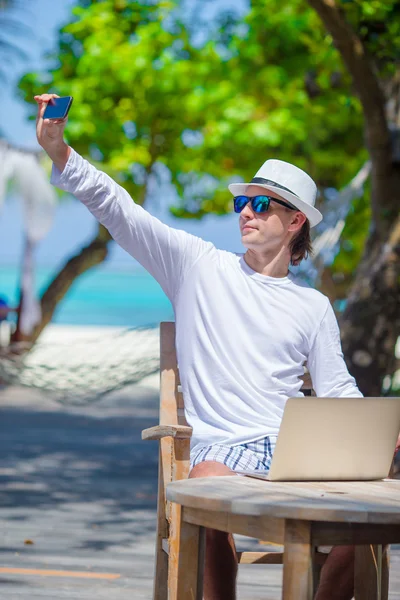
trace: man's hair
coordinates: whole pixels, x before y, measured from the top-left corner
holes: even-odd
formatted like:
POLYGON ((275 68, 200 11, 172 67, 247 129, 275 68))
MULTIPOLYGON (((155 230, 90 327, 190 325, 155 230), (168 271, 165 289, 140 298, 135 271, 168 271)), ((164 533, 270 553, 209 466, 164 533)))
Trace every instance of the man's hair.
POLYGON ((289 247, 291 255, 290 263, 294 266, 299 265, 303 259, 306 259, 309 255, 311 256, 313 251, 310 233, 310 223, 308 218, 304 223, 301 229, 293 237, 290 242, 289 247))

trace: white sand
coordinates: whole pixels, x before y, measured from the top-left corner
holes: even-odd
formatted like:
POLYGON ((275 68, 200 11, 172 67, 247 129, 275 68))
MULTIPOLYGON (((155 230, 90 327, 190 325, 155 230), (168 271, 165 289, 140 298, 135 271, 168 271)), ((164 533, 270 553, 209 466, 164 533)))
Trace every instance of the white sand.
POLYGON ((39 344, 48 343, 57 344, 68 343, 76 341, 89 340, 97 339, 102 337, 120 333, 126 331, 127 327, 99 326, 66 325, 54 324, 50 323, 43 331, 39 339, 39 344))

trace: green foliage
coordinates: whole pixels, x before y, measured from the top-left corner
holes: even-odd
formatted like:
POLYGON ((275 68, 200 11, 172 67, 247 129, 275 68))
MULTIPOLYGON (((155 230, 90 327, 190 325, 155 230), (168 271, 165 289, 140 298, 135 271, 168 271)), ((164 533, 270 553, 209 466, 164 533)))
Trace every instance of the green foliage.
POLYGON ((378 66, 382 76, 390 76, 398 69, 400 58, 400 0, 339 0, 348 21, 353 27, 365 45, 378 66))

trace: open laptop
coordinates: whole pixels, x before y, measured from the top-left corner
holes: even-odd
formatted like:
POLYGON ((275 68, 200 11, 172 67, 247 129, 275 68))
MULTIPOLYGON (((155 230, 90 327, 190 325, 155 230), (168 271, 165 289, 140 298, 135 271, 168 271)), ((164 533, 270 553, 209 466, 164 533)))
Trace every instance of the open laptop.
POLYGON ((240 474, 251 476, 272 481, 376 480, 388 477, 400 428, 400 398, 391 397, 333 398, 300 397, 288 399, 285 408, 269 473, 254 471, 241 471, 240 474))

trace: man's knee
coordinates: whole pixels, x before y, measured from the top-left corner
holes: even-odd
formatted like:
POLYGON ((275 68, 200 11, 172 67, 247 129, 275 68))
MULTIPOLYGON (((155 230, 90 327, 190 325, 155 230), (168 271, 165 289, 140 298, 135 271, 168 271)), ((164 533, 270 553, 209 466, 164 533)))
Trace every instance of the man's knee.
POLYGON ((220 476, 224 476, 235 475, 234 471, 225 465, 216 461, 203 461, 193 467, 189 474, 189 478, 204 477, 220 476))

